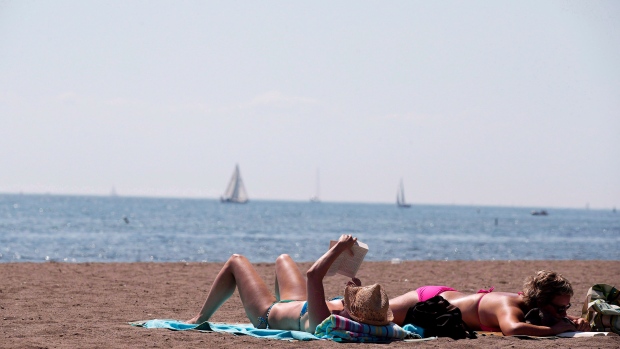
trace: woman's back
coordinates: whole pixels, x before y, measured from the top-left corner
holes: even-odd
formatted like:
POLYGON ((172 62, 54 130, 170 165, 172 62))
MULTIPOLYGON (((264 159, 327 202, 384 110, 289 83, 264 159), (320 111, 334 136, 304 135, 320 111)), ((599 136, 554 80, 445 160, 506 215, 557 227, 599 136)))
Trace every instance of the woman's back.
POLYGON ((460 309, 462 314, 463 320, 471 330, 490 330, 499 331, 498 310, 505 307, 520 309, 524 305, 519 294, 502 292, 496 292, 467 294, 455 291, 446 291, 440 295, 460 309))

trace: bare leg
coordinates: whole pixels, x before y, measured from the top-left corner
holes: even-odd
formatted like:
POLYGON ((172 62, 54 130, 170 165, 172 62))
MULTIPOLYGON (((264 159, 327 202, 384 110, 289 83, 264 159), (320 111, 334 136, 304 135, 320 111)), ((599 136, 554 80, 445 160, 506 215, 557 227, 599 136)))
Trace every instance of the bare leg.
POLYGON ((276 298, 279 300, 307 300, 307 295, 306 280, 303 276, 297 265, 288 254, 281 254, 276 260, 276 279, 275 286, 276 298))
POLYGON ((215 312, 234 292, 237 287, 247 316, 254 326, 259 326, 258 316, 264 316, 267 310, 275 300, 275 298, 247 258, 241 255, 234 254, 228 260, 215 278, 204 304, 198 315, 187 322, 190 323, 201 323, 208 320, 215 312))
POLYGON ((389 300, 389 304, 394 316, 393 322, 401 326, 402 326, 409 308, 414 306, 419 301, 417 291, 413 290, 389 300))

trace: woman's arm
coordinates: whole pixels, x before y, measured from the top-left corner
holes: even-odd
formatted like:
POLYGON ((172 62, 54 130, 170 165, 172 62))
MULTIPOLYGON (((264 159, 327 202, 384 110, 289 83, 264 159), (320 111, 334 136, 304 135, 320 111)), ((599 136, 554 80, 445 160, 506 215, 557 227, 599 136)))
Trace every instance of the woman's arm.
POLYGON ((540 326, 524 322, 523 311, 517 306, 504 303, 497 311, 498 320, 502 333, 507 336, 518 335, 541 336, 550 336, 569 331, 575 331, 575 326, 569 321, 560 321, 551 327, 547 326, 540 326))
POLYGON ((307 272, 308 310, 309 322, 310 328, 314 328, 331 315, 330 311, 325 302, 325 295, 323 283, 323 279, 330 267, 340 254, 348 250, 348 253, 353 253, 351 248, 358 239, 349 235, 342 235, 337 243, 331 248, 313 264, 307 272))
POLYGON ((577 331, 591 331, 591 326, 589 322, 584 319, 580 317, 576 317, 568 315, 567 314, 567 318, 576 326, 577 331))

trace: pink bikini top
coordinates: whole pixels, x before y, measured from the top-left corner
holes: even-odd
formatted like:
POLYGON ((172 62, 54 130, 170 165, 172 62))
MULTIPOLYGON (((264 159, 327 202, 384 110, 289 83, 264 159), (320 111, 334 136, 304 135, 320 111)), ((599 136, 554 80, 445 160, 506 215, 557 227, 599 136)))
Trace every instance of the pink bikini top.
POLYGON ((477 306, 477 312, 481 330, 483 331, 496 332, 501 332, 501 329, 496 327, 491 327, 483 325, 481 321, 479 311, 480 303, 482 299, 486 294, 490 293, 495 289, 492 286, 489 290, 481 289, 476 293, 481 293, 485 294, 481 296, 478 301, 477 306))

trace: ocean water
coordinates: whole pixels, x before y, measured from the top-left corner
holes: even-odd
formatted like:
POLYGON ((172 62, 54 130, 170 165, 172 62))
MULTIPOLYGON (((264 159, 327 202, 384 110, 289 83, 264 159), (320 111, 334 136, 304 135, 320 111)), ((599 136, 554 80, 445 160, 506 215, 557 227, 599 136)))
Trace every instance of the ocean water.
POLYGON ((563 209, 547 209, 549 216, 531 216, 530 211, 541 208, 468 206, 414 205, 408 209, 399 209, 395 205, 381 204, 252 201, 246 205, 225 204, 209 199, 190 199, 2 194, 0 198, 0 262, 125 262, 148 261, 166 262, 189 261, 223 262, 233 253, 245 254, 252 262, 273 262, 278 255, 288 252, 296 261, 315 261, 328 247, 330 239, 336 239, 342 234, 352 234, 370 246, 366 261, 398 260, 620 260, 620 214, 609 210, 563 209))

